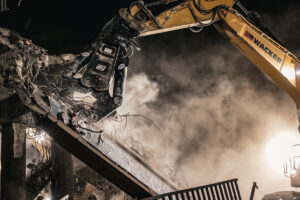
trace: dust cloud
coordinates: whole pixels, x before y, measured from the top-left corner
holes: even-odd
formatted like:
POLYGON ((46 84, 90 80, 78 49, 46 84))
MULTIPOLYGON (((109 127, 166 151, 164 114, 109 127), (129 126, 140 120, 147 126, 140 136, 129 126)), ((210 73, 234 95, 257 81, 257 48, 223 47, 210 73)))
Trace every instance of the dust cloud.
MULTIPOLYGON (((277 191, 289 190, 289 179, 284 177, 283 172, 273 170, 266 158, 266 145, 273 138, 281 134, 298 134, 297 127, 298 126, 295 105, 285 92, 275 85, 237 50, 211 27, 198 34, 194 34, 186 30, 138 39, 142 47, 142 52, 136 52, 131 60, 124 104, 118 111, 123 114, 140 114, 149 118, 162 129, 163 135, 151 121, 142 117, 130 117, 116 129, 118 136, 127 142, 132 148, 147 159, 154 159, 159 163, 163 163, 169 166, 168 170, 181 178, 179 187, 196 186, 238 177, 241 191, 243 198, 249 198, 253 181, 257 181, 260 192, 256 192, 256 198, 260 199, 261 195, 277 191)), ((276 21, 276 26, 272 24, 272 13, 262 14, 266 20, 266 25, 271 26, 276 35, 291 46, 291 51, 299 54, 300 50, 296 43, 297 34, 286 34, 287 30, 293 31, 297 25, 300 16, 290 17, 285 9, 280 21, 276 21)))

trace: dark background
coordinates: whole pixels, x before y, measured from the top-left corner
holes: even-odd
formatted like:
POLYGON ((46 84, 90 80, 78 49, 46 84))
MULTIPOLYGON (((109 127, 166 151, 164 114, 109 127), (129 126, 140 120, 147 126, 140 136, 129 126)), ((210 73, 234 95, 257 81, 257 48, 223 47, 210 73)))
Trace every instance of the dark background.
MULTIPOLYGON (((158 98, 149 105, 154 119, 162 122, 167 116, 162 119, 156 119, 163 109, 169 111, 168 105, 177 108, 184 108, 186 99, 198 98, 202 99, 216 95, 220 86, 224 85, 224 77, 234 88, 234 94, 225 94, 218 98, 224 98, 223 108, 228 110, 219 110, 213 105, 209 108, 211 113, 220 112, 224 115, 224 119, 217 123, 215 115, 209 120, 214 122, 214 127, 219 127, 215 124, 230 126, 216 132, 235 135, 235 140, 240 140, 241 136, 252 137, 248 135, 259 120, 250 118, 246 111, 240 109, 235 100, 243 96, 249 88, 254 88, 257 99, 270 95, 277 104, 285 104, 286 94, 269 80, 265 75, 241 54, 211 26, 205 28, 200 34, 194 34, 187 29, 145 37, 138 40, 142 48, 141 52, 136 52, 130 60, 129 73, 129 78, 137 74, 145 73, 148 79, 158 84, 160 90, 158 98), (226 122, 230 117, 237 118, 232 121, 238 121, 245 118, 243 122, 239 122, 234 128, 226 122)), ((34 43, 47 49, 50 54, 73 53, 78 53, 96 37, 105 23, 109 21, 121 8, 128 7, 132 1, 126 0, 115 1, 91 0, 78 1, 70 0, 23 0, 20 6, 16 7, 13 0, 8 1, 9 12, 0 13, 0 27, 11 28, 30 40, 34 43)), ((247 9, 259 12, 263 18, 265 26, 269 28, 289 50, 299 57, 300 35, 299 21, 300 17, 300 0, 239 0, 247 9)), ((196 136, 207 138, 211 133, 217 131, 212 128, 206 128, 207 124, 203 122, 204 131, 200 128, 199 121, 191 124, 188 119, 183 119, 183 124, 178 131, 179 136, 185 131, 185 126, 189 126, 194 131, 196 136)), ((183 141, 179 148, 182 149, 182 157, 186 158, 186 153, 191 154, 188 149, 201 149, 199 138, 190 137, 190 141, 183 141), (197 141, 195 145, 190 143, 197 141)), ((181 112, 199 116, 203 115, 201 105, 195 105, 199 111, 186 109, 181 112)), ((288 115, 296 119, 295 108, 293 104, 288 115)), ((282 108, 267 104, 271 102, 264 102, 270 110, 282 108)), ((252 102, 249 98, 248 106, 256 105, 261 102, 252 102)), ((231 139, 225 147, 231 149, 231 139)), ((147 111, 141 110, 139 114, 147 114, 147 111)), ((128 103, 124 103, 125 107, 131 108, 128 103)), ((135 89, 130 87, 127 92, 135 89)), ((136 100, 144 95, 143 93, 140 97, 136 96, 136 100)), ((178 161, 182 160, 179 155, 178 161)), ((141 84, 140 80, 136 84, 141 84)), ((146 3, 151 1, 145 0, 146 3)))
MULTIPOLYGON (((244 198, 248 198, 252 181, 257 181, 262 192, 267 193, 282 190, 290 186, 288 180, 284 178, 281 172, 274 174, 265 158, 265 146, 272 139, 278 135, 290 132, 298 136, 298 124, 295 105, 285 92, 275 85, 211 26, 206 28, 199 34, 192 33, 188 30, 181 30, 137 39, 143 49, 130 59, 129 72, 124 103, 120 110, 121 114, 131 113, 144 115, 150 118, 160 126, 165 136, 167 153, 164 159, 176 172, 182 170, 187 183, 194 186, 202 185, 232 178, 239 178, 244 198)), ((78 53, 98 35, 103 25, 113 17, 120 8, 128 7, 131 1, 124 0, 116 1, 87 0, 83 1, 61 0, 24 0, 19 8, 11 8, 11 11, 0 13, 0 27, 10 28, 20 33, 27 38, 32 39, 34 43, 47 49, 51 54, 72 53, 78 53)), ((289 50, 300 57, 300 0, 240 0, 247 9, 258 11, 263 17, 265 24, 280 40, 289 50)), ((128 124, 127 132, 119 130, 118 137, 145 134, 149 140, 149 144, 153 144, 154 154, 160 155, 164 150, 161 138, 149 123, 140 119, 132 118, 128 124), (159 149, 155 144, 161 144, 159 149)))
MULTIPOLYGON (((67 52, 78 53, 83 47, 94 39, 100 31, 102 26, 117 13, 120 8, 128 7, 131 1, 127 0, 116 1, 90 0, 79 1, 69 0, 23 0, 20 6, 16 8, 16 0, 7 0, 10 11, 6 12, 0 13, 0 26, 12 29, 20 33, 25 37, 32 39, 34 43, 48 49, 50 53, 60 54, 59 53, 67 52)), ((295 0, 241 0, 241 1, 247 9, 258 11, 263 14, 266 13, 277 14, 299 1, 295 0)), ((212 31, 212 34, 215 34, 213 28, 208 28, 208 31, 212 31)), ((144 1, 149 3, 149 0, 144 1)))

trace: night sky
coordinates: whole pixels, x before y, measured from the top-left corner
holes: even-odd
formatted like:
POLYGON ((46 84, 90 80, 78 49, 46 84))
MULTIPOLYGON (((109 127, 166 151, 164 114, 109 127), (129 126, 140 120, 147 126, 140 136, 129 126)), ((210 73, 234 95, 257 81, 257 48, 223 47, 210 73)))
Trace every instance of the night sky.
MULTIPOLYGON (((120 8, 128 7, 131 1, 127 0, 117 1, 103 1, 87 0, 83 1, 65 0, 44 0, 40 1, 36 0, 23 0, 20 7, 14 7, 13 1, 8 1, 11 11, 0 14, 0 25, 4 27, 11 28, 22 34, 24 36, 32 39, 37 44, 49 50, 50 53, 58 54, 65 52, 71 52, 78 53, 86 45, 96 37, 100 31, 102 26, 117 13, 120 8)), ((297 3, 297 0, 291 0, 287 1, 281 0, 266 0, 262 1, 258 0, 240 0, 248 10, 254 10, 264 14, 278 15, 280 13, 284 10, 297 3)), ((295 9, 295 13, 290 14, 294 15, 300 11, 295 9)), ((149 3, 149 0, 144 1, 149 3)))

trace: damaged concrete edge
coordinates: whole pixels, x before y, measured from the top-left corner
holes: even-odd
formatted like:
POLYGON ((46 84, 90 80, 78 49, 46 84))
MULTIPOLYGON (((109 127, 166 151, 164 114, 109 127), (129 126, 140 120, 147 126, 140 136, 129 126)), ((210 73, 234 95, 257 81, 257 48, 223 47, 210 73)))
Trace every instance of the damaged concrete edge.
MULTIPOLYGON (((98 166, 99 168, 97 170, 97 166, 90 166, 93 168, 125 192, 134 198, 144 198, 157 195, 157 193, 152 190, 147 186, 138 180, 124 169, 120 166, 111 160, 106 156, 82 138, 77 134, 69 127, 52 115, 44 111, 35 105, 27 103, 24 104, 31 110, 42 115, 47 118, 50 122, 55 124, 56 128, 59 128, 63 130, 63 132, 70 136, 84 146, 95 155, 99 158, 104 166, 98 166), (108 171, 111 170, 118 174, 106 174, 101 172, 105 167, 109 167, 112 169, 104 169, 108 171), (118 181, 117 179, 125 180, 123 181, 118 181), (117 178, 115 179, 111 177, 117 178)), ((64 136, 59 136, 58 132, 53 133, 49 132, 50 135, 55 138, 64 136)), ((60 143, 59 140, 55 140, 64 147, 65 147, 65 143, 60 143)), ((72 149, 66 148, 68 150, 72 153, 72 149)), ((50 124, 48 123, 43 124, 47 126, 50 124)), ((86 159, 81 161, 86 162, 86 159)), ((86 163, 89 165, 92 163, 86 163)), ((93 161, 96 162, 96 160, 93 161)), ((85 155, 88 156, 90 155, 85 155)))

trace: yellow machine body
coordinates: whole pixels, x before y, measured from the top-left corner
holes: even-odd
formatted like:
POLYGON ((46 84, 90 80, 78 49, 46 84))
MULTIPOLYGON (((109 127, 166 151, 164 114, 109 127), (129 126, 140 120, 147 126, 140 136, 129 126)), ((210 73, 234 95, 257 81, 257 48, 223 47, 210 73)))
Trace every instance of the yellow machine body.
MULTIPOLYGON (((141 20, 136 20, 136 16, 142 8, 138 5, 134 5, 127 10, 123 8, 120 12, 121 16, 140 32, 140 37, 155 34, 186 28, 199 27, 199 28, 213 24, 219 32, 226 36, 226 38, 257 66, 260 70, 268 76, 279 86, 287 92, 300 108, 300 62, 298 58, 256 26, 252 24, 241 14, 237 10, 233 9, 233 5, 237 2, 234 0, 187 0, 169 9, 167 9, 156 16, 152 16, 150 20, 145 21, 141 20), (204 13, 200 11, 210 11, 222 6, 213 17, 214 13, 204 13), (201 10, 197 9, 196 6, 197 4, 201 10)), ((152 15, 150 10, 148 15, 152 15)))

